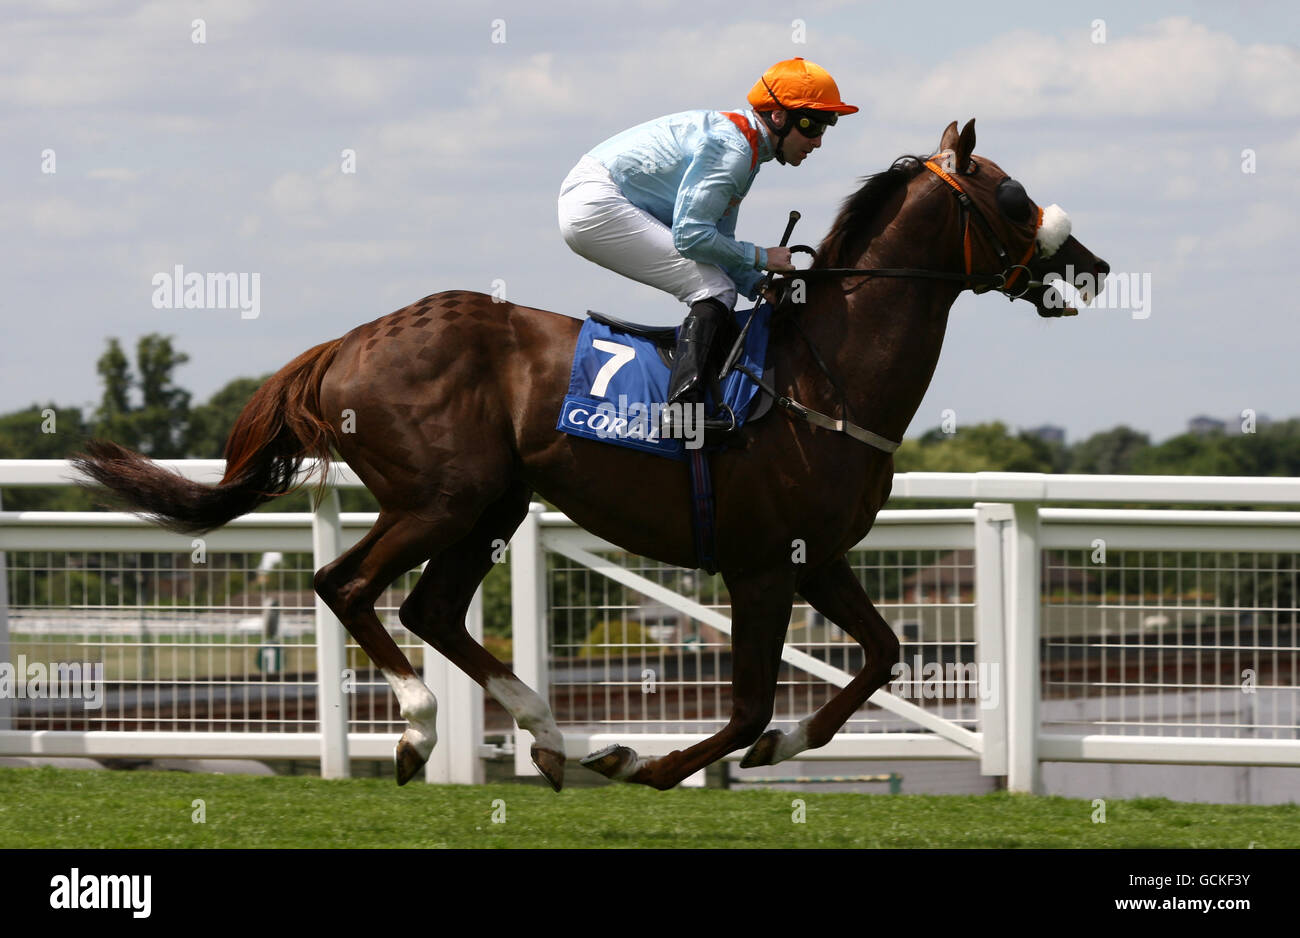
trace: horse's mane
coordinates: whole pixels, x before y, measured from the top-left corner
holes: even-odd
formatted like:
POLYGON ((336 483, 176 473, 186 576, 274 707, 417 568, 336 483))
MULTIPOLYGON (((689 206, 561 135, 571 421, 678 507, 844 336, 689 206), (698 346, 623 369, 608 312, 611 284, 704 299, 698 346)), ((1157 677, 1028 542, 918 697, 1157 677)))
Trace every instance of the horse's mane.
POLYGON ((851 265, 861 251, 862 246, 858 244, 863 230, 886 200, 899 188, 920 172, 927 157, 904 155, 896 159, 888 169, 865 177, 862 186, 857 192, 845 199, 838 216, 817 252, 817 267, 842 267, 851 265))

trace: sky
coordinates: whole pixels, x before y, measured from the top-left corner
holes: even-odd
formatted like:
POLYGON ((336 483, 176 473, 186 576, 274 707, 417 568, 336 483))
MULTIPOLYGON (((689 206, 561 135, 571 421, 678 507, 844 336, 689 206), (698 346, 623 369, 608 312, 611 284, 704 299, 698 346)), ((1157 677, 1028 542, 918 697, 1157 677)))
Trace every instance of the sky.
POLYGON ((946 123, 977 118, 977 149, 1021 181, 1038 204, 1058 203, 1071 214, 1074 234, 1130 288, 1127 305, 1111 290, 1070 320, 1040 320, 1028 304, 963 293, 953 308, 942 358, 908 436, 939 425, 946 410, 962 425, 1000 419, 1013 428, 1061 425, 1070 443, 1122 423, 1165 440, 1198 414, 1237 420, 1245 409, 1276 420, 1300 414, 1295 270, 1300 228, 1300 5, 1292 3, 892 3, 795 0, 702 6, 698 3, 338 2, 8 0, 0 10, 0 304, 0 413, 47 401, 92 410, 101 395, 94 364, 112 335, 130 349, 144 333, 166 333, 190 358, 175 377, 201 401, 235 377, 270 373, 307 348, 441 289, 497 290, 516 303, 579 315, 591 308, 649 322, 679 322, 686 310, 674 298, 582 260, 562 242, 555 215, 559 183, 586 150, 627 127, 676 110, 736 108, 768 65, 798 55, 826 67, 858 112, 827 132, 823 146, 799 167, 765 163, 739 212, 739 239, 775 245, 791 208, 803 213, 793 241, 816 244, 860 180, 905 153, 933 153, 946 123), (256 318, 237 308, 166 308, 157 277, 185 272, 257 274, 256 318))

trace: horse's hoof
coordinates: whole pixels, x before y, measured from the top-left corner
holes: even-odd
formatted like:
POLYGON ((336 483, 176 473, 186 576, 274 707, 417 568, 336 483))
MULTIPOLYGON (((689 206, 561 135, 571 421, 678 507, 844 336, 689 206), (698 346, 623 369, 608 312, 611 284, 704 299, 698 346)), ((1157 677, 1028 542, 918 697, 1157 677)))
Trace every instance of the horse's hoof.
POLYGON ((543 748, 535 744, 531 748, 531 757, 534 765, 542 776, 547 780, 556 792, 561 791, 563 784, 565 761, 564 755, 553 750, 543 748))
POLYGON ((637 768, 638 758, 635 751, 622 745, 612 745, 587 756, 580 760, 583 766, 613 780, 624 780, 637 768))
POLYGON ((775 764, 774 759, 777 747, 784 733, 779 730, 773 729, 765 732, 760 737, 750 748, 740 762, 740 768, 750 768, 775 764))
POLYGON ((409 733, 404 733, 397 745, 395 753, 395 761, 396 779, 399 786, 404 785, 412 779, 427 762, 428 754, 422 755, 414 743, 408 739, 409 733))

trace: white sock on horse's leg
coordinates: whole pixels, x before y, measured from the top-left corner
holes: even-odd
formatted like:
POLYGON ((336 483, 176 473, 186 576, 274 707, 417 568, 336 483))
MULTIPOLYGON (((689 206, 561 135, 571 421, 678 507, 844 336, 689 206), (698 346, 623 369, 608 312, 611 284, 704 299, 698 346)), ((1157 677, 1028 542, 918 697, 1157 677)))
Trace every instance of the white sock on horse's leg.
POLYGON ((520 727, 533 735, 538 746, 561 754, 565 752, 564 741, 548 705, 538 694, 518 679, 494 675, 487 680, 485 687, 488 693, 502 705, 520 727))
POLYGON ((403 718, 407 720, 409 727, 404 736, 414 746, 421 756, 427 758, 435 746, 437 739, 436 727, 437 703, 435 696, 418 677, 398 675, 385 669, 381 669, 399 703, 399 710, 403 718))

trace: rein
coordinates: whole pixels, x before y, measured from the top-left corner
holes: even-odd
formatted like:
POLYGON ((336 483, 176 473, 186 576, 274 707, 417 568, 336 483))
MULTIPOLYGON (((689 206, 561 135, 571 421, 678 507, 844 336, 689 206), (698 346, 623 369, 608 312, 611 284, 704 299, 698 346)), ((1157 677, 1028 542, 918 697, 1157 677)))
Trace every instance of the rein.
MULTIPOLYGON (((1026 264, 1035 250, 1037 230, 1042 224, 1042 208, 1039 209, 1035 235, 1020 263, 1013 265, 1006 250, 983 214, 957 180, 931 159, 922 164, 944 181, 957 198, 960 206, 965 273, 958 273, 915 268, 812 268, 787 275, 789 283, 810 278, 889 277, 933 279, 951 281, 978 288, 973 290, 976 294, 994 290, 1004 293, 1011 302, 1043 283, 1033 280, 1026 264), (993 248, 1003 268, 1000 273, 984 274, 972 272, 971 223, 972 219, 993 248), (1022 270, 1027 277, 1024 286, 1017 294, 1009 291, 1022 270)), ((895 453, 900 444, 857 425, 847 419, 849 415, 845 393, 796 317, 794 324, 806 342, 818 367, 838 393, 840 407, 846 418, 832 418, 777 392, 775 388, 741 365, 734 366, 746 375, 781 408, 795 417, 815 426, 841 433, 889 454, 895 453)), ((807 253, 816 264, 816 252, 808 245, 795 245, 790 248, 791 253, 807 253)), ((727 364, 733 364, 748 328, 743 331, 727 364)), ((782 242, 784 247, 798 214, 793 211, 782 242)), ((844 292, 851 293, 866 283, 864 278, 863 283, 844 292)))
MULTIPOLYGON (((1035 251, 1036 239, 1032 239, 1020 263, 1012 263, 1009 254, 983 214, 957 180, 931 159, 922 164, 945 182, 959 201, 963 234, 964 274, 915 268, 812 268, 789 275, 791 281, 812 277, 844 278, 862 276, 898 277, 946 280, 981 288, 973 291, 978 294, 992 290, 1003 292, 1010 301, 1020 298, 1032 288, 1043 285, 1041 281, 1026 280, 1024 287, 1018 292, 1011 294, 1010 289, 1023 270, 1027 278, 1032 276, 1026 264, 1035 251), (972 219, 995 252, 1002 267, 1002 272, 987 274, 972 273, 972 248, 971 225, 972 219)), ((797 245, 791 248, 792 253, 807 253, 816 263, 816 252, 808 245, 797 245)), ((1040 207, 1034 235, 1042 222, 1042 211, 1040 207)))

